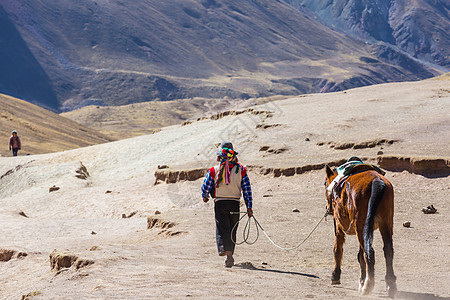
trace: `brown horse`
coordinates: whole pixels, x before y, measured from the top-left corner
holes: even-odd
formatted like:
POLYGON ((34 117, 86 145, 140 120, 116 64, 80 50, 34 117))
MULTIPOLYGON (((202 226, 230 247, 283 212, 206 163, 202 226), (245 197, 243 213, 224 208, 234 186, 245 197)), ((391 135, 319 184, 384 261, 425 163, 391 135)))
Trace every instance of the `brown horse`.
MULTIPOLYGON (((334 218, 335 243, 334 250, 334 257, 335 263, 331 278, 333 284, 340 284, 341 266, 345 234, 356 234, 360 246, 358 256, 361 271, 359 289, 362 294, 368 294, 374 289, 374 271, 375 257, 372 245, 374 229, 379 229, 384 243, 384 254, 386 262, 386 274, 385 279, 389 297, 394 298, 397 290, 396 285, 396 279, 393 269, 393 256, 394 252, 392 239, 393 231, 394 195, 392 184, 382 175, 373 170, 362 170, 356 172, 345 180, 342 190, 336 194, 326 190, 327 203, 327 210, 334 218)), ((325 187, 327 188, 337 175, 336 171, 326 165, 326 176, 325 187)))

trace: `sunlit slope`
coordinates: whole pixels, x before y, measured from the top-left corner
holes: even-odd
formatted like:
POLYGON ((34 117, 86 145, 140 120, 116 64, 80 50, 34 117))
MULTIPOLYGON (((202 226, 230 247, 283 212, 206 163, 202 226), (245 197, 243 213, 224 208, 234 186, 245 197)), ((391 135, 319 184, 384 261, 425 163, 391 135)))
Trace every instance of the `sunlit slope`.
POLYGON ((62 151, 111 141, 111 139, 95 131, 54 113, 22 100, 1 94, 0 95, 0 139, 1 143, 0 152, 1 155, 10 155, 8 145, 10 134, 12 130, 17 130, 22 142, 22 149, 19 153, 19 155, 44 153, 62 151))

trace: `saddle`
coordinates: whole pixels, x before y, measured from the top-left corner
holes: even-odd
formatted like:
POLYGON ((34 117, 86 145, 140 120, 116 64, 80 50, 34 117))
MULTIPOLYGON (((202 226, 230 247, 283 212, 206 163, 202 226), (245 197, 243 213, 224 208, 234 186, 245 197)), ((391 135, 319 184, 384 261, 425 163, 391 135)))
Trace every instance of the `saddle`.
POLYGON ((367 164, 363 162, 360 158, 356 157, 351 157, 347 162, 337 168, 336 171, 338 174, 335 178, 326 189, 333 195, 334 199, 340 194, 343 188, 345 181, 351 176, 363 172, 371 170, 375 171, 382 175, 385 175, 385 172, 378 167, 372 164, 367 164))

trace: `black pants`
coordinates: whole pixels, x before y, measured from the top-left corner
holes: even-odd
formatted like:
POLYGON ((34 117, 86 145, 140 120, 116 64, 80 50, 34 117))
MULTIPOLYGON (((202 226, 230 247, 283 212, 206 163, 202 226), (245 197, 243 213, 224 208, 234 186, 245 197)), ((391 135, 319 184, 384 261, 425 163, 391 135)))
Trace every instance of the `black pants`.
POLYGON ((231 232, 233 228, 239 220, 239 214, 230 214, 230 212, 239 212, 240 206, 240 202, 235 200, 220 200, 215 203, 214 211, 215 209, 216 235, 216 241, 219 254, 224 251, 231 251, 233 254, 235 246, 231 238, 232 233, 233 235, 233 240, 236 241, 236 236, 237 226, 233 233, 231 232))
POLYGON ((12 148, 13 156, 17 156, 17 155, 19 148, 12 148))

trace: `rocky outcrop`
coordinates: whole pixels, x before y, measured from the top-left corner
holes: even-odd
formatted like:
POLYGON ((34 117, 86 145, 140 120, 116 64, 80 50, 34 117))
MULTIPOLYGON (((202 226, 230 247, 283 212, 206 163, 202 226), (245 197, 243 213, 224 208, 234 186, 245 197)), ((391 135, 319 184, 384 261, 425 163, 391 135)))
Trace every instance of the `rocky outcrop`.
POLYGON ((76 175, 74 176, 80 179, 86 180, 90 175, 87 169, 80 160, 80 165, 75 171, 76 175))
POLYGON ((11 259, 20 258, 26 257, 28 255, 27 253, 15 250, 7 249, 0 249, 0 262, 5 262, 11 260, 11 259))
POLYGON ((130 218, 137 214, 138 211, 134 211, 128 214, 123 213, 122 216, 122 218, 130 218))
POLYGON ((398 142, 398 140, 386 139, 376 139, 374 140, 361 142, 357 143, 353 142, 348 142, 338 143, 330 141, 328 142, 319 142, 315 145, 322 146, 327 145, 331 148, 333 148, 337 150, 354 149, 361 149, 372 148, 376 146, 389 145, 391 145, 397 142, 398 142))
POLYGON ((57 272, 57 274, 62 270, 72 268, 78 269, 94 264, 94 260, 82 259, 75 255, 71 253, 67 252, 59 252, 55 249, 49 256, 51 270, 57 272))
MULTIPOLYGON (((338 166, 346 162, 346 159, 341 159, 335 161, 301 166, 283 167, 265 167, 252 165, 248 165, 246 168, 252 172, 257 172, 261 174, 275 177, 286 176, 292 176, 296 174, 300 174, 314 170, 318 170, 323 169, 326 165, 333 166, 338 166)), ((162 182, 169 183, 175 183, 181 181, 194 181, 205 176, 208 171, 207 167, 202 169, 180 170, 162 169, 164 170, 157 169, 155 172, 155 185, 162 182)), ((262 152, 271 149, 270 147, 266 149, 264 145, 262 152)), ((365 157, 362 157, 363 160, 369 160, 365 157)), ((279 153, 283 152, 288 149, 285 149, 279 153)))
POLYGON ((199 168, 200 169, 181 170, 161 169, 157 169, 154 174, 155 178, 155 184, 162 182, 169 183, 173 183, 181 181, 194 181, 205 176, 207 172, 207 169, 199 168))
POLYGON ((378 165, 382 168, 392 171, 406 171, 427 176, 446 176, 450 175, 450 159, 440 158, 412 157, 398 156, 379 156, 377 159, 378 165))
POLYGON ((29 293, 28 293, 21 296, 21 300, 30 300, 34 298, 36 296, 42 295, 40 291, 34 291, 29 293))
POLYGON ((26 213, 21 210, 16 210, 14 213, 20 216, 27 218, 30 218, 25 214, 26 213))
POLYGON ((283 127, 287 125, 281 124, 257 124, 256 127, 256 129, 269 129, 277 127, 283 127))
POLYGON ((17 166, 9 170, 2 175, 0 176, 0 180, 6 177, 11 175, 32 163, 35 160, 32 160, 26 163, 21 165, 17 165, 17 166))
MULTIPOLYGON (((323 163, 313 164, 301 166, 285 167, 269 168, 257 166, 250 166, 248 167, 250 170, 257 171, 261 174, 276 177, 286 176, 287 177, 293 176, 297 174, 302 174, 310 171, 317 170, 321 170, 327 165, 331 167, 340 165, 346 162, 346 159, 339 160, 333 161, 327 163, 323 163)), ((368 160, 364 156, 363 160, 368 160)))
MULTIPOLYGON (((450 160, 439 158, 423 158, 395 156, 385 156, 379 155, 376 160, 379 167, 391 171, 408 171, 412 173, 424 175, 432 175, 445 176, 450 174, 450 160)), ((275 167, 266 167, 254 165, 247 165, 247 169, 251 172, 256 172, 262 175, 268 176, 279 177, 284 176, 288 177, 305 173, 310 171, 323 169, 325 166, 336 167, 341 165, 347 161, 347 159, 338 159, 338 160, 314 164, 310 164, 301 166, 275 167)), ((157 169, 155 172, 156 184, 161 182, 170 183, 175 183, 181 181, 194 181, 207 175, 208 168, 202 169, 180 170, 162 169, 164 170, 157 169)), ((331 145, 330 147, 338 149, 346 149, 350 148, 357 149, 366 148, 371 148, 377 145, 393 144, 394 140, 383 139, 370 142, 342 144, 331 145)), ((361 157, 362 160, 368 163, 374 163, 376 158, 361 157)), ((272 148, 266 146, 262 146, 260 151, 267 151, 272 148)), ((324 143, 319 144, 324 145, 324 143)))
MULTIPOLYGON (((209 116, 200 117, 195 120, 196 121, 200 121, 209 119, 210 120, 218 120, 228 116, 235 116, 240 115, 245 113, 249 113, 253 115, 259 115, 263 114, 267 118, 268 118, 272 117, 274 112, 272 111, 260 110, 256 110, 252 108, 247 108, 249 109, 239 110, 233 110, 225 111, 209 116)), ((189 120, 184 122, 180 125, 185 126, 193 123, 193 121, 192 120, 189 120)))
POLYGON ((155 216, 151 216, 147 218, 147 229, 159 228, 160 229, 168 229, 173 227, 177 224, 176 223, 163 220, 159 218, 153 217, 155 216))
POLYGON ((49 188, 49 193, 56 191, 57 191, 61 188, 56 186, 57 185, 53 185, 53 186, 49 188))
POLYGON ((154 216, 151 216, 147 218, 147 229, 159 229, 158 235, 162 235, 168 237, 172 237, 187 232, 176 230, 169 230, 178 224, 158 218, 154 216))
POLYGON ((259 150, 261 152, 263 152, 271 154, 280 154, 289 150, 289 148, 288 147, 274 148, 273 148, 269 146, 261 146, 259 150))

